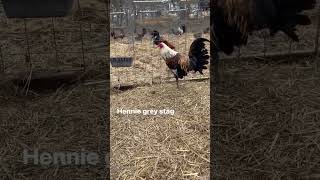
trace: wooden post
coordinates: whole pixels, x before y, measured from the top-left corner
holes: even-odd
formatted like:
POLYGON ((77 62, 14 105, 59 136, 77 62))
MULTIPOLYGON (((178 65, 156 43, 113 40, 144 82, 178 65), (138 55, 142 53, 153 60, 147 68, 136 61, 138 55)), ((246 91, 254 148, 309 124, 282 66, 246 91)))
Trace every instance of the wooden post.
POLYGON ((128 9, 124 9, 123 12, 125 12, 125 16, 124 14, 125 18, 125 26, 128 26, 129 24, 129 15, 128 11, 129 13, 128 9))
MULTIPOLYGON (((123 24, 123 14, 120 14, 120 25, 122 28, 123 24)), ((120 10, 123 11, 123 10, 124 9, 120 10)))

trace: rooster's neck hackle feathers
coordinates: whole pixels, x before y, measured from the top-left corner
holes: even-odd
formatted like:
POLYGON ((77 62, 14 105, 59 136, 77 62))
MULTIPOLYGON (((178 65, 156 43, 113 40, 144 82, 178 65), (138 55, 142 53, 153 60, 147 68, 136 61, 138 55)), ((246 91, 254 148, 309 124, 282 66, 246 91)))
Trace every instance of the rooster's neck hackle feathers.
POLYGON ((175 51, 167 46, 165 43, 161 42, 160 45, 160 53, 163 58, 166 59, 172 58, 178 54, 179 53, 175 51))
POLYGON ((237 26, 239 29, 243 34, 246 34, 249 24, 247 23, 251 21, 254 20, 249 18, 252 18, 252 12, 250 12, 253 6, 253 0, 228 0, 224 1, 219 1, 219 5, 226 8, 224 9, 226 20, 229 24, 237 26))

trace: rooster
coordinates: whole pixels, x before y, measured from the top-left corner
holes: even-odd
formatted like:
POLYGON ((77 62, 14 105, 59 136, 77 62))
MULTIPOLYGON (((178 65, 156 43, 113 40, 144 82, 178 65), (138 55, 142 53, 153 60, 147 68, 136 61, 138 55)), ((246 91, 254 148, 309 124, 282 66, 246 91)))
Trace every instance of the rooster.
POLYGON ((271 36, 275 35, 278 31, 282 31, 294 41, 299 41, 298 35, 295 33, 297 25, 310 25, 312 20, 306 15, 301 14, 302 11, 307 10, 314 9, 316 4, 316 0, 216 0, 211 5, 213 12, 211 16, 213 27, 214 36, 218 42, 219 49, 228 55, 232 53, 234 49, 234 46, 239 46, 247 44, 248 35, 255 31, 265 29, 269 29, 270 34, 271 36))
POLYGON ((175 46, 170 43, 161 36, 160 37, 160 33, 158 31, 154 30, 151 34, 152 38, 154 42, 162 42, 166 44, 169 48, 175 50, 175 46))
POLYGON ((154 38, 154 44, 161 49, 160 50, 160 54, 161 56, 165 61, 168 67, 172 72, 176 80, 177 88, 179 88, 179 78, 181 79, 185 76, 187 76, 188 72, 193 71, 196 73, 197 71, 201 74, 203 74, 202 70, 207 69, 206 65, 209 64, 209 58, 208 51, 205 47, 205 43, 203 42, 210 42, 210 41, 204 38, 199 38, 193 41, 193 42, 190 47, 188 56, 182 54, 172 49, 165 43, 160 40, 156 40, 161 38, 154 38))
POLYGON ((235 45, 239 47, 247 44, 248 36, 255 31, 266 29, 269 29, 270 36, 274 36, 277 32, 281 31, 294 41, 299 41, 298 35, 296 33, 296 26, 300 25, 304 26, 312 24, 310 18, 306 15, 300 14, 306 10, 314 9, 316 4, 316 0, 212 0, 210 5, 212 11, 211 15, 212 29, 213 44, 211 47, 211 52, 213 52, 214 63, 216 77, 216 81, 219 82, 218 69, 219 58, 218 51, 221 51, 229 56, 233 52, 235 45))

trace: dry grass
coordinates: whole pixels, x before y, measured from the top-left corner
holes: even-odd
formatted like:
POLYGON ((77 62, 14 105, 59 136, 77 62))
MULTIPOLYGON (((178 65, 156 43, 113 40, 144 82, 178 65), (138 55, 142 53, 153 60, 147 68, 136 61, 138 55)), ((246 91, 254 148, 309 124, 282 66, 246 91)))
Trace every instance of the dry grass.
MULTIPOLYGON (((319 73, 315 73, 315 63, 319 58, 301 59, 299 63, 284 63, 280 64, 259 62, 237 61, 225 63, 224 85, 222 86, 216 101, 220 102, 220 140, 217 148, 220 148, 218 175, 232 179, 290 179, 311 176, 319 179, 319 109, 320 105, 319 86, 319 73)), ((123 92, 112 92, 111 99, 111 150, 111 179, 198 179, 209 175, 209 82, 204 82, 183 82, 181 90, 177 90, 175 84, 164 83, 150 86, 140 87, 123 92), (175 116, 116 115, 116 108, 131 109, 175 109, 175 116)), ((82 148, 96 152, 105 149, 105 138, 101 132, 105 129, 103 115, 105 111, 106 86, 76 86, 58 89, 53 92, 30 92, 29 96, 18 96, 10 86, 1 87, 0 96, 0 175, 3 179, 97 179, 104 170, 102 166, 60 167, 44 167, 23 165, 21 153, 24 148, 39 148, 45 151, 78 151, 82 148)), ((112 83, 116 83, 117 73, 121 73, 121 82, 134 84, 157 81, 162 83, 167 77, 165 64, 158 56, 158 50, 153 48, 147 38, 141 43, 137 42, 135 49, 135 64, 133 68, 112 69, 112 83)), ((10 53, 25 53, 24 36, 11 36, 1 35, 8 72, 25 70, 24 56, 11 56, 10 53)), ((54 56, 36 56, 35 67, 41 70, 52 68, 61 70, 81 66, 81 54, 70 56, 62 54, 60 64, 53 62, 54 56)), ((91 77, 95 80, 104 78, 104 56, 88 55, 86 58, 100 76, 91 77)), ((314 27, 310 26, 303 31, 302 42, 292 49, 311 49, 314 38, 314 27)), ((31 42, 35 41, 32 46, 33 50, 42 51, 52 50, 51 37, 33 36, 31 42)), ((61 50, 79 50, 79 35, 61 34, 57 36, 61 41, 68 39, 69 46, 61 46, 61 50)), ((91 35, 86 34, 87 40, 85 49, 96 50, 104 43, 92 45, 91 41, 104 40, 105 34, 91 32, 91 35)), ((128 51, 125 41, 111 41, 111 50, 114 56, 125 55, 128 51)), ((253 54, 262 51, 261 37, 253 37, 256 42, 243 49, 244 53, 253 54)), ((2 31, 18 32, 22 30, 11 25, 21 26, 22 21, 17 22, 13 20, 6 22, 1 21, 2 31)), ((287 40, 279 35, 269 48, 274 51, 287 51, 287 43, 279 43, 287 40)), ((191 34, 187 34, 187 39, 174 37, 179 51, 186 52, 185 44, 190 44, 193 38, 191 34)), ((59 28, 79 29, 78 23, 72 23, 65 27, 62 24, 66 21, 60 20, 59 28)), ((50 31, 50 26, 43 23, 43 29, 50 31)), ((32 21, 28 26, 33 27, 38 21, 32 21)), ((86 2, 90 8, 92 5, 91 0, 86 2)), ((90 26, 84 25, 85 30, 89 30, 90 26)))
POLYGON ((215 117, 217 126, 215 130, 218 139, 215 144, 217 149, 216 153, 216 169, 217 176, 227 177, 231 179, 299 179, 315 177, 319 177, 319 158, 320 154, 319 143, 320 92, 319 85, 320 72, 316 70, 316 64, 319 59, 311 57, 303 59, 288 59, 289 62, 284 62, 280 60, 278 62, 246 61, 233 61, 225 62, 225 73, 223 76, 223 82, 216 97, 218 112, 217 116, 215 117))
MULTIPOLYGON (((159 50, 152 45, 151 37, 147 36, 140 42, 136 42, 134 48, 131 48, 126 39, 122 40, 111 40, 111 57, 128 56, 134 56, 134 63, 133 67, 127 68, 111 68, 111 86, 117 85, 117 79, 120 75, 120 83, 138 85, 138 87, 124 92, 113 91, 111 98, 111 179, 198 179, 209 176, 209 81, 199 82, 182 82, 182 89, 178 90, 174 84, 164 82, 172 77, 172 73, 167 71, 166 65, 159 55, 159 50), (152 109, 158 110, 167 109, 176 111, 174 115, 163 115, 149 116, 140 114, 130 115, 125 115, 117 114, 117 109, 124 109, 128 110, 133 109, 147 110, 152 109)), ((173 42, 179 52, 187 54, 190 45, 194 39, 193 33, 188 33, 181 37, 166 34, 167 39, 173 42)), ((190 73, 186 79, 201 77, 199 74, 194 74, 190 73)), ((206 71, 204 76, 208 77, 210 72, 206 71)), ((209 35, 203 36, 209 39, 209 35)), ((160 32, 166 32, 165 29, 160 32)))
MULTIPOLYGON (((237 59, 224 62, 222 70, 222 83, 215 97, 216 106, 215 126, 213 130, 216 138, 214 142, 215 163, 214 170, 216 177, 231 179, 319 179, 319 158, 320 154, 319 143, 320 92, 319 85, 319 57, 313 57, 297 58, 293 56, 286 59, 267 59, 251 60, 237 59)), ((299 50, 313 50, 316 32, 316 18, 313 18, 315 24, 303 28, 299 27, 300 42, 292 44, 292 52, 299 50)), ((289 40, 283 33, 271 38, 267 38, 267 53, 272 52, 289 53, 289 40)), ((263 39, 260 33, 250 37, 248 46, 241 48, 241 55, 261 55, 263 51, 263 39)))
MULTIPOLYGON (((0 144, 0 179, 101 179, 106 172, 103 165, 106 148, 106 135, 105 117, 107 88, 106 84, 86 86, 81 84, 50 90, 40 91, 30 90, 27 96, 21 94, 21 89, 10 84, 6 84, 0 87, 0 133, 1 137, 0 144), (37 149, 43 152, 80 152, 83 147, 87 151, 98 153, 101 160, 97 166, 86 165, 82 166, 43 166, 23 163, 23 150, 27 148, 31 151, 37 149)), ((27 19, 31 53, 37 53, 31 56, 34 72, 63 71, 70 69, 79 68, 82 63, 82 53, 61 53, 61 51, 81 51, 80 32, 60 32, 64 31, 79 31, 78 18, 65 17, 67 18, 56 18, 56 33, 59 54, 58 61, 56 61, 53 40, 51 19, 27 19)), ((5 68, 5 73, 16 73, 30 70, 25 58, 26 47, 23 20, 1 18, 0 36, 2 52, 5 68)), ((107 31, 95 23, 95 19, 91 18, 92 27, 91 32, 87 23, 83 24, 85 48, 85 55, 86 63, 94 73, 86 79, 94 81, 105 79, 105 61, 106 57, 105 48, 105 37, 107 31), (99 50, 101 53, 86 53, 99 50)), ((92 1, 81 0, 83 7, 91 8, 91 13, 97 9, 104 9, 104 2, 97 1, 93 4, 100 7, 92 7, 92 1)), ((99 17, 106 19, 105 15, 99 17)))
POLYGON ((111 96, 111 179, 199 179, 200 176, 209 175, 209 81, 205 82, 186 82, 182 84, 181 90, 177 90, 175 84, 164 84, 147 87, 142 87, 121 93, 117 92, 113 92, 111 96), (167 109, 176 111, 174 115, 159 115, 153 116, 141 115, 127 115, 117 114, 117 109, 154 109, 156 110, 167 109))
POLYGON ((106 86, 87 87, 79 85, 66 89, 60 89, 53 93, 37 94, 26 96, 21 96, 11 95, 2 88, 0 96, 0 117, 1 121, 0 126, 0 133, 2 138, 0 141, 0 154, 1 158, 0 163, 0 176, 5 179, 78 179, 80 175, 84 179, 99 178, 104 171, 101 163, 96 166, 68 166, 64 167, 52 166, 42 166, 23 163, 23 150, 28 148, 31 152, 36 148, 43 152, 78 152, 83 148, 88 151, 99 153, 100 158, 104 158, 102 147, 105 147, 105 138, 101 133, 105 128, 104 121, 106 90, 106 86))

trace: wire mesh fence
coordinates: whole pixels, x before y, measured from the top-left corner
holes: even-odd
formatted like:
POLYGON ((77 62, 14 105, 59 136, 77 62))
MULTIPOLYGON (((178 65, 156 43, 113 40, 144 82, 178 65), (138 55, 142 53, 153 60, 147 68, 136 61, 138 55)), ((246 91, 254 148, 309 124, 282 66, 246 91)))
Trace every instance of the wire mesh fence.
POLYGON ((31 18, 6 18, 2 3, 0 9, 0 52, 1 72, 5 74, 19 72, 40 71, 60 71, 79 70, 84 71, 87 69, 105 69, 107 53, 106 54, 107 42, 106 37, 108 25, 108 21, 107 6, 106 2, 82 0, 77 0, 74 11, 69 15, 65 17, 31 18))
MULTIPOLYGON (((179 4, 173 4, 168 1, 134 1, 130 4, 124 4, 121 10, 110 14, 111 24, 111 32, 115 32, 116 38, 111 36, 111 57, 133 57, 134 62, 132 67, 111 68, 111 82, 114 84, 120 83, 127 84, 146 84, 161 83, 170 80, 173 76, 160 56, 160 51, 153 44, 151 37, 151 32, 155 30, 159 31, 162 36, 170 42, 175 45, 177 51, 186 55, 188 54, 189 48, 196 35, 199 35, 209 39, 209 32, 203 32, 210 27, 210 19, 208 9, 200 9, 197 1, 185 1, 179 4), (186 32, 179 36, 177 33, 178 28, 183 25, 186 25, 186 32), (139 38, 139 34, 142 34, 144 27, 148 32, 142 38, 139 38), (124 8, 130 8, 135 10, 131 14, 127 14, 128 11, 124 8), (125 35, 122 39, 121 35, 125 35), (135 23, 130 23, 130 21, 135 23)), ((205 77, 208 78, 210 72, 206 72, 204 77, 197 74, 190 73, 186 79, 205 77)))
MULTIPOLYGON (((133 32, 137 35, 145 27, 149 32, 153 30, 159 31, 163 36, 177 47, 177 51, 187 54, 189 47, 196 35, 203 32, 209 26, 210 18, 210 13, 207 8, 199 7, 199 2, 195 1, 184 1, 180 5, 175 5, 169 2, 157 1, 147 1, 144 3, 140 0, 139 3, 133 3, 135 12, 134 25, 130 27, 128 22, 130 18, 126 18, 127 14, 125 9, 110 14, 113 19, 111 23, 111 31, 126 34, 128 35, 133 32), (177 36, 173 32, 180 24, 185 24, 187 28, 187 32, 181 36, 177 36), (123 20, 119 21, 120 13, 123 20)), ((317 7, 316 9, 304 13, 309 14, 312 20, 312 25, 297 28, 300 38, 300 42, 292 42, 284 33, 280 32, 273 37, 269 36, 269 32, 265 31, 254 32, 249 38, 248 45, 238 49, 230 56, 221 55, 223 59, 234 59, 258 57, 272 57, 292 55, 297 55, 315 53, 318 49, 319 23, 319 11, 317 7)), ((153 83, 153 81, 162 81, 172 78, 172 74, 168 72, 165 64, 161 59, 159 55, 159 50, 154 48, 149 35, 146 35, 143 40, 132 42, 128 41, 131 38, 111 39, 111 57, 124 56, 134 57, 134 66, 129 68, 112 68, 112 82, 118 82, 120 77, 123 82, 138 83, 153 83)), ((199 78, 200 76, 191 74, 187 78, 199 78)), ((202 34, 203 37, 210 38, 209 35, 202 34)), ((205 77, 210 77, 208 72, 205 77)), ((319 8, 319 1, 317 6, 319 8)))

